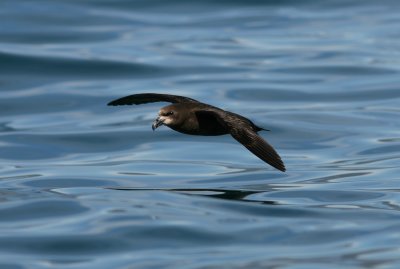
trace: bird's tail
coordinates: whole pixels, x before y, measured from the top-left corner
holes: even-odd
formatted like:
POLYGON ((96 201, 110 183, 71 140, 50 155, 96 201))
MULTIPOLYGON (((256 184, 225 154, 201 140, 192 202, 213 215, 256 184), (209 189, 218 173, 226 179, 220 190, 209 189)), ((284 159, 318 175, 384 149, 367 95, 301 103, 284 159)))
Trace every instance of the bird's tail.
POLYGON ((262 131, 271 131, 271 130, 259 127, 260 126, 255 126, 257 132, 262 131))

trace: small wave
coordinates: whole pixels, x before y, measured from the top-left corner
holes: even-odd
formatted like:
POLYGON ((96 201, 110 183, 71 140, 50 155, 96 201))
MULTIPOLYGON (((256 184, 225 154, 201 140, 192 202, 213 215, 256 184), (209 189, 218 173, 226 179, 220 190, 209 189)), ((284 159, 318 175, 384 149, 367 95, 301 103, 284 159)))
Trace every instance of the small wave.
POLYGON ((15 75, 52 77, 81 78, 117 78, 126 77, 130 78, 137 77, 141 77, 158 76, 167 73, 166 69, 161 67, 147 64, 130 62, 124 62, 112 60, 88 59, 74 59, 70 58, 35 56, 0 52, 0 72, 4 75, 15 75))
POLYGON ((354 90, 350 91, 332 92, 333 91, 325 92, 308 92, 296 90, 278 89, 239 89, 226 91, 229 98, 237 100, 255 101, 282 102, 357 102, 383 100, 400 98, 400 91, 398 88, 380 89, 375 89, 358 91, 354 90))

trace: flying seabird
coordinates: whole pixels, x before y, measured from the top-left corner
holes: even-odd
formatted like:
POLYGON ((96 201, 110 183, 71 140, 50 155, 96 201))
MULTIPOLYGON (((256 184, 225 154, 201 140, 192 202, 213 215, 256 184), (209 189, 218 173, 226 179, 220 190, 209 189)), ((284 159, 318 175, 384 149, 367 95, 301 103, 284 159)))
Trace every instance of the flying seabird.
POLYGON ((126 105, 136 105, 155 102, 168 102, 173 104, 161 108, 158 114, 152 125, 153 131, 161 125, 165 125, 172 129, 181 133, 192 135, 213 136, 229 134, 260 159, 281 171, 286 171, 285 166, 281 158, 271 145, 258 135, 259 131, 266 130, 256 125, 248 119, 242 116, 198 101, 191 98, 175 95, 151 93, 144 93, 126 96, 112 101, 107 104, 111 106, 126 105))

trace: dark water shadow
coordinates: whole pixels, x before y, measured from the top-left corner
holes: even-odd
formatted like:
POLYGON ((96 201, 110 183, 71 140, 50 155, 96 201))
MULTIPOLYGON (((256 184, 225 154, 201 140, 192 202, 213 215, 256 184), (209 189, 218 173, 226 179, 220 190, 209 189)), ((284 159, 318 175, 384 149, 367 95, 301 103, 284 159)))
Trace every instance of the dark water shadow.
POLYGON ((192 196, 200 196, 233 201, 249 202, 259 204, 275 205, 279 205, 279 203, 275 201, 270 200, 258 201, 246 199, 248 196, 259 193, 266 192, 264 191, 237 190, 224 189, 192 188, 133 188, 115 187, 110 187, 105 189, 125 191, 160 191, 173 192, 192 196))

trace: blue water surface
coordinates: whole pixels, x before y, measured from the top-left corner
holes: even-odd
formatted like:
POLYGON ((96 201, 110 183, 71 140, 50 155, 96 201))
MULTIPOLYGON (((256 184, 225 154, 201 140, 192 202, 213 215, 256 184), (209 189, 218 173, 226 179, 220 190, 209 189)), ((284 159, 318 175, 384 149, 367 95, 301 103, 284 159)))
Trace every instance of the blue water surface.
POLYGON ((0 7, 0 269, 74 268, 121 269, 168 268, 209 269, 272 268, 308 269, 319 268, 400 268, 400 262, 400 1, 328 1, 272 1, 219 1, 37 0, 1 0, 0 7), (265 164, 229 136, 201 137, 184 135, 163 127, 152 133, 151 124, 163 103, 109 108, 106 103, 116 98, 142 92, 168 93, 188 96, 243 115, 270 131, 259 133, 280 152, 288 171, 283 173, 265 164))

